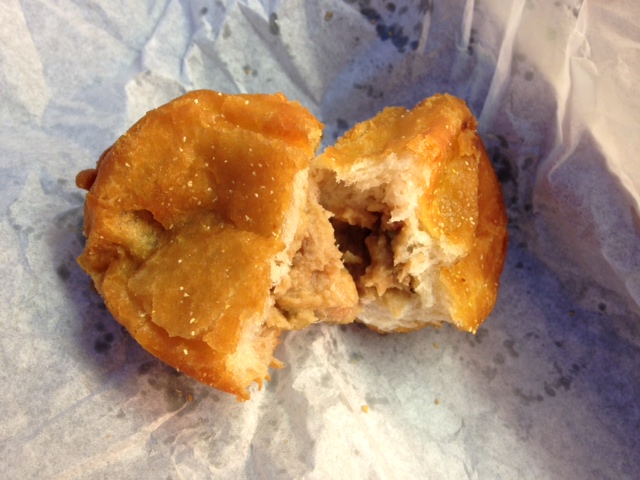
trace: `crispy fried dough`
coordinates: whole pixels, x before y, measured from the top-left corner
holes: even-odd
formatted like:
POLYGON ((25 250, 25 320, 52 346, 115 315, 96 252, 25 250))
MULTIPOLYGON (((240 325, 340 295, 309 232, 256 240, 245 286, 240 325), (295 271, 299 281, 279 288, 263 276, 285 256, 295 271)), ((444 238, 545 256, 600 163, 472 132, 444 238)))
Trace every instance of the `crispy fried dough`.
POLYGON ((398 107, 387 108, 371 120, 358 124, 316 159, 314 175, 319 184, 321 204, 334 214, 333 223, 347 266, 356 280, 363 307, 359 319, 372 328, 382 332, 415 330, 424 326, 452 322, 458 329, 474 332, 493 309, 497 296, 499 279, 505 259, 507 242, 506 215, 501 190, 476 129, 476 121, 462 100, 448 95, 437 95, 422 102, 412 110, 398 107))
POLYGON ((322 126, 305 108, 281 95, 226 95, 210 91, 194 91, 148 113, 100 157, 96 168, 78 173, 77 186, 88 190, 85 208, 86 248, 78 260, 83 269, 89 273, 112 314, 146 350, 186 374, 212 386, 247 399, 249 384, 269 379, 268 367, 281 365, 273 356, 281 330, 300 328, 319 320, 337 323, 352 322, 357 312, 357 293, 352 279, 342 264, 326 211, 317 204, 317 192, 308 186, 308 167, 320 140, 322 126))

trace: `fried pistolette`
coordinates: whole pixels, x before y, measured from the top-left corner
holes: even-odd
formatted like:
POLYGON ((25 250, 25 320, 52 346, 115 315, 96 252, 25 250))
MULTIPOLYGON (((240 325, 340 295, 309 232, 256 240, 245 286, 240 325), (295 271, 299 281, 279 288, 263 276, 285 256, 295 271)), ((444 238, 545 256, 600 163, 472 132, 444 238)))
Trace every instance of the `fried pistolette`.
POLYGON ((411 110, 400 107, 388 107, 372 119, 358 124, 316 159, 314 176, 319 183, 321 204, 334 214, 333 223, 344 259, 357 284, 363 309, 358 318, 370 327, 383 332, 415 330, 426 325, 438 325, 448 321, 461 330, 475 332, 494 307, 507 247, 507 221, 501 189, 476 128, 476 121, 463 101, 450 95, 437 95, 423 101, 411 110))
POLYGON ((281 365, 273 356, 281 330, 301 328, 319 320, 342 324, 354 320, 358 302, 355 284, 342 263, 327 212, 317 203, 317 191, 308 182, 309 165, 321 138, 322 124, 298 103, 289 101, 282 95, 227 95, 211 91, 194 91, 148 113, 100 157, 96 168, 78 173, 77 185, 88 190, 84 213, 86 246, 78 262, 91 277, 111 313, 147 351, 193 378, 247 400, 247 386, 269 378, 268 367, 281 365))

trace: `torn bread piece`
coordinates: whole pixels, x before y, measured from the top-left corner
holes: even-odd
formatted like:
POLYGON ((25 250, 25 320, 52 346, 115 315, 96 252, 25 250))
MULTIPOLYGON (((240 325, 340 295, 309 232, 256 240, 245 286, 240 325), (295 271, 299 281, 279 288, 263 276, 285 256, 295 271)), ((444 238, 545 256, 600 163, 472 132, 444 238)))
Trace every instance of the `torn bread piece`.
POLYGON ((205 90, 192 92, 148 113, 100 157, 96 168, 78 173, 77 186, 88 190, 84 212, 86 248, 77 261, 90 276, 111 313, 147 351, 193 378, 244 399, 250 398, 246 387, 269 378, 268 367, 282 365, 273 356, 281 331, 300 328, 319 320, 343 324, 354 320, 358 302, 355 284, 343 265, 326 212, 317 202, 317 191, 308 184, 309 164, 320 141, 322 125, 300 104, 288 101, 283 95, 229 95, 205 90))
POLYGON ((439 326, 444 322, 451 322, 460 330, 475 332, 494 307, 507 247, 507 221, 501 189, 476 129, 476 121, 463 101, 449 95, 437 95, 422 102, 412 110, 399 107, 387 108, 371 120, 358 124, 316 159, 313 174, 320 188, 320 203, 334 214, 332 221, 344 260, 358 287, 362 308, 359 319, 372 328, 382 332, 414 330, 429 325, 439 326))

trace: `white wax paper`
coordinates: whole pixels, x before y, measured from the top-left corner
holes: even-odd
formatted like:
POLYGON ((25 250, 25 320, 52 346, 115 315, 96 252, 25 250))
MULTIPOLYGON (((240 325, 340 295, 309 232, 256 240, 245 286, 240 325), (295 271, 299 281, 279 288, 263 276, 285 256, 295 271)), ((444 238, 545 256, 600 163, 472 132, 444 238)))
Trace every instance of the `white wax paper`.
POLYGON ((0 194, 0 378, 0 478, 314 479, 499 478, 615 479, 640 477, 640 159, 640 100, 634 89, 640 78, 640 6, 632 0, 456 0, 446 1, 158 0, 3 0, 0 4, 0 194), (349 127, 389 105, 411 105, 438 91, 463 97, 480 120, 480 129, 502 183, 510 219, 511 242, 497 307, 475 337, 446 327, 383 337, 360 326, 318 326, 285 335, 276 356, 287 364, 245 404, 183 376, 143 351, 113 319, 74 260, 81 251, 83 193, 74 186, 75 172, 93 166, 100 153, 146 111, 196 87, 230 92, 282 92, 304 104, 326 124, 325 145, 349 127))

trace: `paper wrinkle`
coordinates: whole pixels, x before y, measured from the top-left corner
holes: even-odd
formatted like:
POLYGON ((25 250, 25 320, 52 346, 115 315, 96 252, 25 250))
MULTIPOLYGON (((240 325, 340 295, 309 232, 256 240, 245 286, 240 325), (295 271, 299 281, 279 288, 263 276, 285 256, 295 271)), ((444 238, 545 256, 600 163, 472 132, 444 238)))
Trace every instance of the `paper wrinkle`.
POLYGON ((184 79, 182 69, 184 59, 190 43, 190 39, 192 35, 190 22, 183 6, 179 0, 171 0, 167 4, 151 36, 142 50, 141 61, 143 68, 171 78, 184 79))
POLYGON ((575 147, 579 131, 584 128, 584 120, 582 115, 588 111, 593 112, 593 107, 588 109, 584 103, 592 103, 593 93, 591 87, 585 92, 584 88, 588 82, 582 82, 584 67, 590 63, 589 58, 590 49, 585 34, 587 26, 586 8, 580 8, 575 26, 568 38, 568 45, 566 51, 566 61, 567 69, 565 73, 566 77, 563 89, 559 92, 558 101, 558 112, 560 129, 558 131, 560 135, 557 141, 559 149, 575 147))
MULTIPOLYGON (((540 245, 539 253, 561 271, 578 269, 572 275, 579 275, 580 268, 602 286, 615 290, 634 304, 633 308, 640 310, 640 284, 634 279, 636 271, 621 268, 616 258, 623 251, 634 256, 640 244, 640 232, 632 219, 622 209, 627 202, 634 215, 637 208, 632 199, 638 192, 629 192, 629 198, 619 197, 617 202, 609 202, 610 194, 603 193, 603 202, 597 204, 587 200, 592 192, 588 189, 571 198, 562 192, 578 192, 580 186, 595 185, 614 173, 619 160, 602 152, 603 177, 590 175, 588 170, 571 167, 567 170, 576 172, 570 177, 566 177, 564 165, 568 161, 576 162, 576 150, 591 155, 597 156, 599 148, 590 151, 580 146, 588 137, 595 146, 598 142, 593 132, 603 114, 598 106, 599 94, 597 86, 600 75, 598 68, 591 58, 591 46, 587 37, 589 22, 589 2, 585 0, 579 9, 574 27, 567 39, 565 68, 559 82, 557 119, 558 125, 556 143, 538 169, 534 194, 539 212, 556 212, 551 216, 541 215, 536 222, 539 235, 555 237, 554 243, 579 247, 565 251, 565 257, 558 256, 550 244, 540 245), (564 225, 577 222, 594 227, 595 233, 586 232, 578 237, 564 225), (622 224, 614 228, 610 217, 620 217, 622 224), (564 190, 552 186, 558 182, 563 185, 564 190), (550 182, 549 189, 542 187, 546 180, 550 182), (600 257, 604 262, 594 262, 595 257, 600 257), (604 216, 597 213, 599 209, 604 209, 604 216), (572 263, 581 267, 568 267, 572 263), (570 202, 578 202, 575 208, 570 202), (593 268, 600 263, 600 268, 593 268)), ((593 164, 585 163, 585 168, 600 168, 593 164)), ((609 183, 614 190, 621 189, 609 183)))
POLYGON ((88 393, 80 399, 75 400, 67 405, 63 410, 56 411, 54 415, 41 422, 35 427, 32 425, 30 430, 21 435, 16 435, 15 440, 26 446, 27 445, 42 434, 46 430, 52 427, 62 419, 75 411, 77 411, 86 404, 94 400, 103 393, 111 389, 114 385, 114 380, 109 380, 88 393))
MULTIPOLYGON (((636 154, 637 149, 632 142, 617 140, 634 138, 640 127, 640 117, 636 114, 640 109, 640 98, 634 92, 633 82, 636 81, 636 72, 640 70, 640 37, 632 16, 624 13, 630 11, 623 8, 623 1, 615 4, 596 2, 589 4, 590 15, 597 20, 592 22, 593 28, 591 36, 595 43, 594 60, 601 66, 601 74, 598 80, 598 106, 604 117, 596 127, 594 134, 606 148, 611 169, 619 178, 635 200, 635 209, 638 210, 640 203, 640 160, 636 154)), ((624 2, 624 7, 631 7, 632 2, 624 2)), ((638 8, 634 2, 633 8, 638 8)))
MULTIPOLYGON (((198 85, 198 88, 208 88, 229 93, 247 93, 243 83, 239 81, 239 73, 232 70, 233 66, 237 66, 238 61, 230 61, 224 56, 232 53, 216 46, 224 42, 225 38, 224 31, 216 37, 216 41, 211 42, 207 36, 207 32, 202 31, 194 37, 193 44, 185 63, 185 71, 189 84, 198 85)), ((224 25, 224 29, 228 29, 230 24, 234 21, 232 12, 227 15, 227 21, 224 25)))
MULTIPOLYGON (((269 21, 266 15, 257 12, 247 4, 239 3, 238 10, 251 28, 256 41, 260 41, 265 45, 273 49, 273 53, 275 56, 274 60, 280 68, 281 72, 289 77, 294 84, 293 77, 297 77, 298 73, 295 66, 289 62, 286 62, 286 57, 283 57, 282 46, 277 37, 269 31, 269 21)), ((301 79, 303 84, 302 89, 308 95, 310 94, 306 81, 301 79)))
MULTIPOLYGON (((172 418, 179 414, 179 411, 165 414, 159 417, 149 424, 144 426, 138 431, 131 436, 113 445, 106 451, 98 451, 89 457, 84 459, 78 464, 69 469, 64 470, 53 478, 64 480, 72 478, 83 478, 83 476, 90 472, 98 471, 114 463, 120 462, 128 457, 128 453, 136 446, 147 443, 154 433, 172 418)), ((175 466, 175 459, 172 459, 175 466)))
POLYGON ((511 4, 511 8, 504 32, 504 35, 496 63, 495 69, 482 110, 477 122, 481 125, 492 123, 492 118, 496 113, 499 106, 499 99, 503 97, 511 75, 511 61, 513 57, 514 44, 524 5, 525 0, 516 0, 511 4))
POLYGON ((3 26, 0 30, 0 43, 3 47, 0 51, 0 73, 2 77, 3 88, 0 90, 1 106, 6 109, 9 104, 19 108, 25 108, 28 114, 40 120, 51 98, 51 93, 44 76, 43 65, 18 0, 8 0, 0 3, 0 21, 3 26))
POLYGON ((485 125, 492 123, 493 119, 497 112, 496 108, 499 104, 498 99, 503 97, 511 75, 511 64, 513 56, 514 45, 519 26, 521 22, 522 13, 524 8, 525 0, 515 0, 511 5, 509 16, 504 31, 504 36, 502 40, 495 66, 495 71, 481 112, 477 122, 481 125, 485 125))
POLYGON ((319 356, 322 360, 324 371, 328 372, 339 393, 339 398, 341 402, 345 404, 356 420, 357 427, 364 435, 373 452, 377 464, 382 471, 383 478, 396 478, 392 473, 394 469, 389 461, 387 452, 383 446, 379 442, 376 434, 366 422, 365 418, 362 414, 362 407, 370 408, 366 404, 366 400, 349 388, 345 380, 336 367, 329 362, 327 356, 322 354, 330 340, 332 333, 324 329, 325 344, 320 346, 314 343, 314 348, 320 348, 319 356))
POLYGON ((466 0, 463 11, 461 22, 461 34, 458 43, 458 49, 461 51, 465 51, 469 48, 470 44, 475 4, 475 0, 466 0))
MULTIPOLYGON (((396 459, 390 459, 388 449, 381 445, 375 422, 368 421, 379 416, 373 404, 369 413, 362 412, 362 406, 368 404, 357 385, 350 384, 349 378, 340 367, 347 363, 346 353, 339 343, 339 336, 335 331, 338 327, 316 326, 311 331, 289 332, 283 345, 277 352, 277 357, 287 365, 285 370, 278 370, 274 376, 278 397, 283 404, 271 406, 256 429, 252 442, 252 458, 262 472, 263 478, 273 478, 277 466, 286 469, 286 478, 325 478, 335 467, 322 462, 322 458, 335 442, 347 444, 342 447, 347 454, 350 447, 356 446, 367 461, 367 468, 377 473, 372 477, 368 476, 366 470, 358 470, 357 462, 342 467, 343 478, 362 475, 368 478, 403 478, 402 475, 394 475, 396 459), (265 436, 272 442, 279 443, 281 434, 288 439, 290 460, 265 458, 265 436), (336 422, 341 423, 341 430, 338 434, 327 432, 325 426, 336 422), (307 458, 306 465, 297 461, 300 455, 307 458), (345 416, 350 420, 346 423, 340 421, 345 416), (278 429, 272 433, 277 418, 278 429), (332 352, 328 357, 325 352, 332 352)), ((267 383, 267 390, 275 388, 267 383)))
POLYGON ((432 8, 430 8, 422 15, 422 26, 418 42, 418 45, 416 49, 416 53, 420 55, 424 55, 428 40, 431 25, 432 15, 432 8))
MULTIPOLYGON (((276 357, 287 365, 286 370, 277 370, 271 373, 272 379, 266 385, 267 390, 276 389, 279 397, 283 403, 274 405, 265 405, 266 411, 260 417, 251 433, 251 457, 247 460, 247 464, 253 464, 259 473, 259 478, 271 478, 278 467, 287 472, 290 477, 301 476, 302 471, 307 472, 313 467, 308 465, 311 459, 307 456, 314 437, 307 422, 310 414, 309 401, 308 397, 295 386, 296 370, 300 365, 305 363, 305 359, 310 354, 306 352, 304 358, 293 358, 298 352, 292 351, 289 344, 285 343, 276 352, 276 357), (281 458, 272 458, 268 450, 271 444, 280 445, 287 450, 288 455, 281 458), (306 460, 301 462, 300 457, 306 460), (290 371, 289 366, 293 367, 290 371)), ((263 400, 257 392, 251 396, 257 398, 259 402, 263 400)))
MULTIPOLYGON (((321 94, 317 88, 313 88, 309 82, 312 77, 308 77, 302 74, 296 62, 292 59, 285 42, 282 38, 282 33, 275 34, 270 31, 270 24, 269 20, 259 15, 253 10, 241 4, 240 9, 243 15, 251 26, 259 39, 265 44, 271 47, 273 56, 271 60, 275 61, 281 73, 288 77, 291 84, 296 85, 305 96, 313 101, 314 104, 319 104, 321 100, 321 94)), ((313 57, 309 56, 307 61, 313 61, 313 57)))

